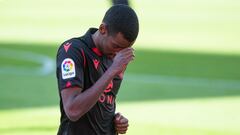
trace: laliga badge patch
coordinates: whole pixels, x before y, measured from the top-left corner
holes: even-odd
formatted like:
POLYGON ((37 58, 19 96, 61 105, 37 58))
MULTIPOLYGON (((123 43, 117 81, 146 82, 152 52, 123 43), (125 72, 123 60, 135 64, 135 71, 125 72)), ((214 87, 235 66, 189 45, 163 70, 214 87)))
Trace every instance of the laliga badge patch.
POLYGON ((61 65, 62 74, 62 78, 65 79, 67 79, 75 77, 76 74, 75 69, 75 64, 73 60, 69 58, 65 58, 67 59, 64 59, 61 65))

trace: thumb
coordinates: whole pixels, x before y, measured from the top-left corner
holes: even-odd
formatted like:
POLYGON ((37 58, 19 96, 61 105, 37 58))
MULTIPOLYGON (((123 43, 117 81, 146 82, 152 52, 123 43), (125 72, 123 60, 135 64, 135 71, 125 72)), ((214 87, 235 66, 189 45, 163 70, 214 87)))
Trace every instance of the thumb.
POLYGON ((118 121, 120 121, 121 115, 122 114, 118 113, 115 115, 115 120, 118 121))

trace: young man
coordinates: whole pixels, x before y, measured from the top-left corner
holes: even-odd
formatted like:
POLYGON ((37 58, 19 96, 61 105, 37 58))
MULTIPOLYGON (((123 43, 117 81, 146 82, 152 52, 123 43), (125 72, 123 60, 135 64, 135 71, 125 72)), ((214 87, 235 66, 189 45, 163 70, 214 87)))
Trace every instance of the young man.
POLYGON ((114 5, 106 13, 101 24, 98 29, 90 28, 84 36, 68 40, 61 45, 57 54, 57 75, 60 99, 61 123, 59 128, 58 135, 115 135, 119 133, 122 134, 126 133, 128 126, 128 119, 123 116, 119 113, 115 114, 115 100, 123 77, 123 73, 130 61, 134 60, 134 55, 132 46, 134 43, 137 37, 139 29, 139 25, 137 16, 133 9, 126 5, 114 5))

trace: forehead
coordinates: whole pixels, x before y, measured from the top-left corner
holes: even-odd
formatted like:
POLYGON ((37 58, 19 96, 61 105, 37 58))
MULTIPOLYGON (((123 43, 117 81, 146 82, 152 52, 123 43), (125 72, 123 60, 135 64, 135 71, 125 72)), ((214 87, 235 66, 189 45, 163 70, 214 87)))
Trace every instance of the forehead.
POLYGON ((128 47, 132 46, 134 42, 130 42, 124 38, 123 34, 119 32, 119 33, 116 34, 110 37, 112 37, 112 43, 120 46, 121 47, 125 48, 128 47))

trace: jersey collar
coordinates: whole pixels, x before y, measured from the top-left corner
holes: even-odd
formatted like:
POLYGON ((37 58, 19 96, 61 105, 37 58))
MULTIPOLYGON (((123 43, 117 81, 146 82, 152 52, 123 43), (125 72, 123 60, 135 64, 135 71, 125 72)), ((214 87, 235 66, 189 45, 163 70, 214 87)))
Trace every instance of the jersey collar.
POLYGON ((83 39, 87 44, 87 45, 96 55, 101 56, 103 55, 101 51, 98 49, 94 43, 93 39, 92 38, 92 34, 93 34, 99 29, 94 28, 90 28, 85 34, 83 37, 83 39))

